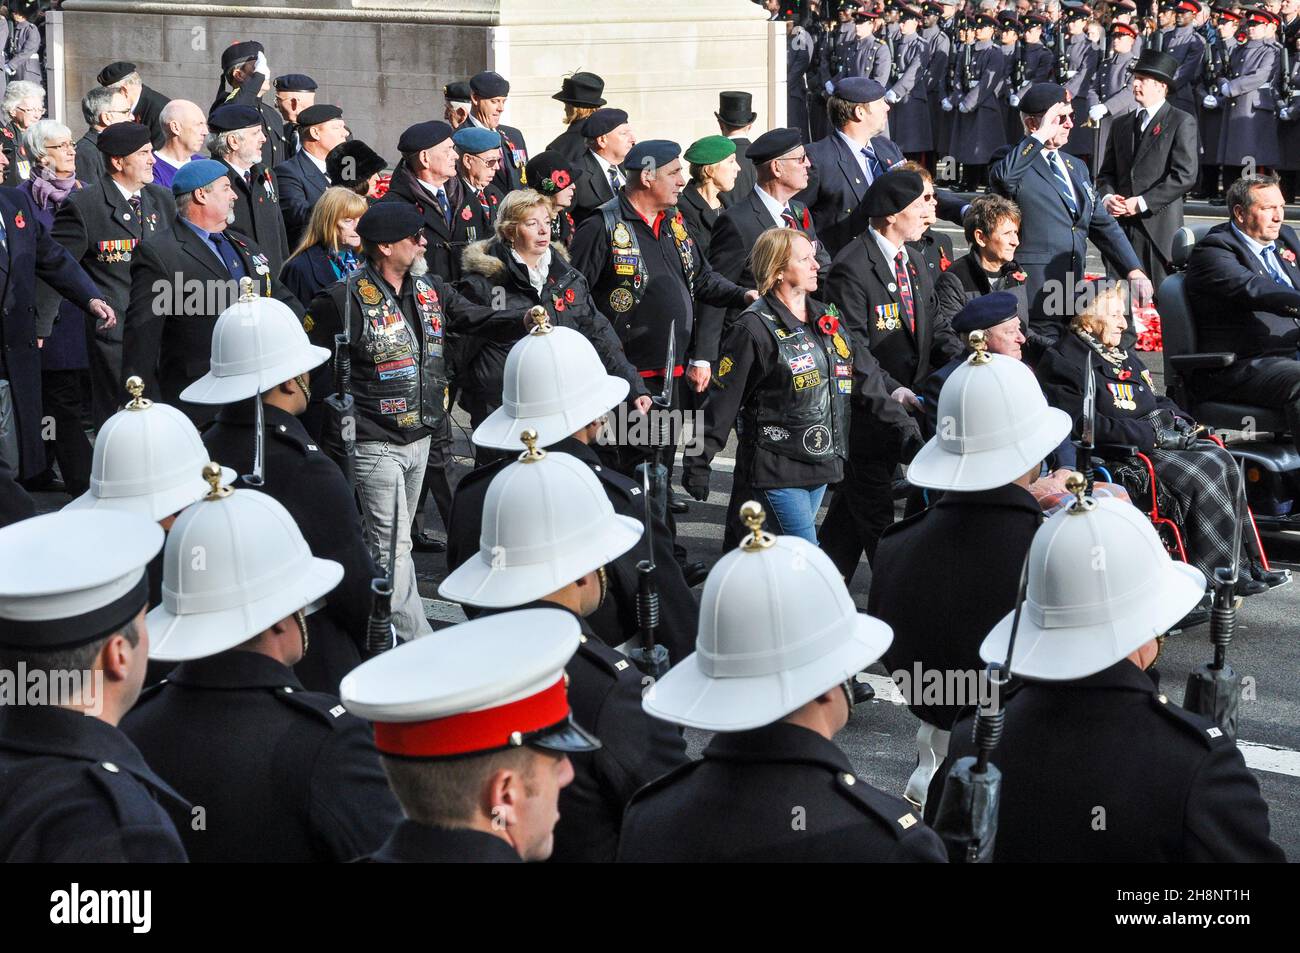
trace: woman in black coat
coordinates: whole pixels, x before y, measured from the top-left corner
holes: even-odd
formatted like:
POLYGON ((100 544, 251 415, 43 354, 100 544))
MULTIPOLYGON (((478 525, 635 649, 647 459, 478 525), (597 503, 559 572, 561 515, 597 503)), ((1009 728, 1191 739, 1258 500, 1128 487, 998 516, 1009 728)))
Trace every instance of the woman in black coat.
MULTIPOLYGON (((1072 329, 1044 353, 1036 370, 1049 403, 1068 412, 1079 427, 1083 415, 1084 381, 1090 359, 1095 387, 1095 443, 1134 446, 1151 459, 1161 489, 1168 492, 1183 515, 1179 525, 1189 562, 1212 580, 1216 569, 1231 565, 1237 543, 1235 509, 1243 477, 1232 456, 1217 443, 1199 436, 1201 429, 1189 414, 1167 397, 1157 392, 1150 373, 1140 358, 1119 348, 1120 337, 1127 324, 1123 286, 1102 282, 1085 283, 1084 305, 1072 320, 1072 329)), ((1264 591, 1273 580, 1259 568, 1255 535, 1247 529, 1241 533, 1249 559, 1242 559, 1236 588, 1240 595, 1264 591)))
MULTIPOLYGON (((551 325, 575 328, 592 343, 608 373, 628 380, 631 386, 630 400, 644 413, 650 408, 650 397, 636 368, 628 362, 617 334, 595 305, 585 278, 568 261, 565 247, 552 243, 549 206, 544 196, 532 188, 512 192, 501 202, 496 219, 496 237, 467 245, 462 256, 462 275, 456 288, 473 302, 499 310, 540 305, 546 309, 551 325)), ((451 349, 455 380, 461 392, 460 403, 469 413, 475 427, 501 404, 505 363, 513 343, 470 337, 459 339, 451 349)))
POLYGON ((282 268, 280 280, 299 301, 307 306, 320 291, 344 278, 362 263, 357 251, 361 241, 356 231, 357 221, 368 207, 367 200, 350 189, 336 186, 326 190, 315 205, 298 247, 282 268))
MULTIPOLYGON (((987 195, 974 199, 964 218, 964 230, 970 249, 969 253, 957 259, 939 276, 936 286, 940 315, 949 322, 971 299, 996 291, 1008 291, 1016 295, 1023 331, 1028 329, 1028 299, 1023 287, 1026 277, 1013 258, 1019 243, 1020 212, 1016 204, 1001 196, 987 195)), ((1042 350, 1030 347, 1030 364, 1042 350)))
POLYGON ((690 180, 679 196, 678 209, 682 214, 689 233, 704 257, 708 259, 712 231, 721 215, 731 204, 730 191, 735 185, 740 169, 735 157, 736 147, 734 141, 718 134, 695 141, 685 152, 683 158, 689 163, 690 180))

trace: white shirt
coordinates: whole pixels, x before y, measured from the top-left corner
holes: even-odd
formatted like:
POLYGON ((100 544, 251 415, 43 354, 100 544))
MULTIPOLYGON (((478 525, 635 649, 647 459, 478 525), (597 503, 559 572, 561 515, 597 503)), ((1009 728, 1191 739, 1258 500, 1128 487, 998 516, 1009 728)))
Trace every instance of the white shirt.
POLYGON ((758 197, 773 219, 776 226, 784 228, 787 224, 783 217, 783 213, 786 209, 786 205, 778 201, 760 187, 756 185, 754 190, 758 197))
POLYGON ((847 145, 861 170, 868 185, 872 182, 868 161, 862 150, 870 147, 870 143, 863 145, 858 143, 847 136, 841 131, 837 130, 836 135, 847 145))
POLYGON ((1282 264, 1276 242, 1272 243, 1274 261, 1271 262, 1265 259, 1264 250, 1268 246, 1254 239, 1245 233, 1233 222, 1231 226, 1232 230, 1247 246, 1264 267, 1271 278, 1275 269, 1286 284, 1292 288, 1294 285, 1282 264))
POLYGON ((620 182, 626 183, 626 177, 616 166, 594 151, 589 150, 590 154, 593 156, 603 172, 606 183, 608 183, 610 170, 614 170, 618 174, 620 182))
POLYGON ((322 174, 327 176, 325 161, 318 159, 306 149, 301 149, 303 154, 322 174))
MULTIPOLYGON (((904 251, 904 249, 894 245, 878 231, 873 226, 868 230, 876 242, 882 253, 888 260, 891 270, 896 270, 897 257, 900 251, 904 251)), ((905 266, 907 263, 907 257, 904 252, 905 266)), ((910 290, 910 278, 908 282, 910 290)))
POLYGON ((450 197, 446 193, 445 183, 442 185, 436 185, 417 178, 417 181, 424 190, 430 194, 430 196, 436 199, 439 192, 443 192, 447 200, 450 207, 450 197))
POLYGON ((110 176, 110 179, 125 199, 129 200, 133 198, 138 199, 140 194, 139 192, 131 192, 126 189, 115 179, 110 176))
POLYGON ((548 277, 551 260, 551 249, 547 248, 540 258, 536 268, 530 266, 512 247, 511 255, 514 260, 523 265, 528 275, 529 281, 536 292, 540 295, 548 277))

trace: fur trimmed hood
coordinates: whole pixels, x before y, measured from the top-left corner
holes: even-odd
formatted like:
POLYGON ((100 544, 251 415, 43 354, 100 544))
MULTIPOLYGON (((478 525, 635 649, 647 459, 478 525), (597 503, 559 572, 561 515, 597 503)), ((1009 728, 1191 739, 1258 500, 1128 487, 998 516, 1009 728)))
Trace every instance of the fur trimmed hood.
MULTIPOLYGON (((490 280, 497 280, 505 272, 510 252, 499 238, 494 237, 471 243, 465 247, 462 253, 462 267, 464 272, 482 275, 490 280)), ((569 255, 564 245, 558 242, 553 242, 550 247, 555 253, 552 264, 554 270, 556 257, 568 265, 569 255)))

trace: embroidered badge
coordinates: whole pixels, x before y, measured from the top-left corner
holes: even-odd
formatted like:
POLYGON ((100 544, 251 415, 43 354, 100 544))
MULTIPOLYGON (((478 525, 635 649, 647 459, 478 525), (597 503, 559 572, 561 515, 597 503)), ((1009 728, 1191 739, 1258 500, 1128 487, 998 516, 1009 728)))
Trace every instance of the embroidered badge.
POLYGON ((366 278, 362 278, 358 283, 358 292, 363 302, 368 305, 375 305, 384 300, 382 294, 376 286, 366 278))
POLYGON ((814 370, 815 368, 815 362, 812 354, 802 354, 791 359, 788 363, 792 372, 798 374, 814 370))
POLYGON ((635 303, 632 293, 625 288, 617 288, 612 291, 609 298, 611 307, 618 313, 625 313, 631 310, 635 303))
POLYGON ((781 441, 789 438, 790 434, 787 430, 778 426, 766 426, 762 428, 762 435, 770 440, 777 441, 781 441))
POLYGON ((627 228, 626 224, 620 221, 615 226, 612 237, 612 243, 616 246, 622 248, 631 247, 632 242, 630 233, 627 228))
POLYGON ((804 434, 802 442, 806 452, 815 455, 823 455, 831 451, 833 446, 829 429, 824 425, 818 424, 808 429, 804 434))
POLYGON ((734 361, 728 356, 724 356, 719 363, 718 370, 718 377, 726 376, 734 367, 734 361))
POLYGON ((822 379, 818 370, 815 369, 804 373, 795 375, 793 379, 794 389, 800 390, 818 386, 822 383, 822 379))

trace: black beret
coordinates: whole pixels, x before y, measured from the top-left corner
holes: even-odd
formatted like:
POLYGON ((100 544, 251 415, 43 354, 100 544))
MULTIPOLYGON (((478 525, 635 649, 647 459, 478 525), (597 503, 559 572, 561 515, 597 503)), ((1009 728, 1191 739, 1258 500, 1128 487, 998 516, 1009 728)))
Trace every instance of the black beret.
POLYGON ((832 93, 836 98, 855 103, 869 103, 884 98, 886 91, 884 86, 877 82, 866 77, 857 76, 840 79, 835 82, 832 93))
POLYGON ((632 147, 625 159, 624 167, 631 176, 642 171, 656 172, 658 168, 668 165, 680 156, 681 148, 678 143, 668 140, 643 140, 632 147))
POLYGON ((409 154, 433 147, 452 137, 453 131, 450 125, 440 120, 432 120, 414 124, 403 131, 398 141, 398 151, 404 154, 409 154))
POLYGON ((315 104, 300 111, 296 121, 299 128, 304 128, 337 119, 341 119, 343 115, 341 108, 337 106, 328 104, 315 104))
POLYGON ((532 157, 527 163, 525 171, 528 183, 546 196, 555 195, 578 180, 584 172, 575 169, 576 164, 571 162, 560 152, 552 150, 546 150, 532 157))
POLYGON ((1020 112, 1026 115, 1037 115, 1042 114, 1056 104, 1067 101, 1067 91, 1063 86, 1053 83, 1039 83, 1032 86, 1020 99, 1019 108, 1020 112))
POLYGON ((317 90, 318 85, 311 77, 304 74, 286 74, 273 79, 273 87, 279 92, 309 92, 317 90))
POLYGON ((100 132, 96 142, 97 147, 104 155, 119 157, 130 155, 151 142, 152 136, 149 127, 133 121, 124 121, 111 124, 100 132))
POLYGON ((101 70, 96 77, 97 82, 102 88, 114 85, 128 75, 137 71, 136 64, 128 62, 119 61, 110 64, 101 70))
POLYGON ((413 236, 424 227, 424 216, 412 205, 404 201, 381 201, 373 205, 362 215, 357 225, 358 235, 364 240, 374 243, 393 243, 413 236))
POLYGON ((208 118, 209 129, 216 132, 225 132, 244 129, 262 124, 262 117, 260 111, 254 106, 230 103, 217 107, 208 118))
POLYGON ((746 151, 747 158, 756 163, 763 163, 779 157, 802 145, 802 140, 799 130, 793 127, 772 129, 766 132, 753 141, 746 151))
POLYGON ((967 335, 970 331, 988 329, 1018 316, 1017 298, 1012 292, 1000 291, 986 294, 971 300, 955 314, 952 320, 952 330, 961 335, 967 335))
POLYGON ((594 139, 612 132, 615 128, 628 122, 629 118, 626 111, 615 108, 599 108, 584 121, 580 130, 582 135, 588 139, 594 139))
POLYGON ((260 53, 264 53, 264 49, 261 43, 257 41, 244 41, 232 43, 222 51, 221 64, 223 72, 254 58, 260 53))
POLYGON ((348 140, 334 147, 326 157, 326 171, 331 185, 349 187, 359 182, 367 180, 373 175, 384 170, 389 163, 361 140, 348 140))
POLYGON ((504 77, 494 71, 483 71, 474 75, 469 82, 469 86, 472 93, 480 98, 488 99, 507 96, 510 89, 510 84, 504 77))
POLYGON ((924 179, 917 173, 905 170, 895 170, 887 172, 876 179, 867 192, 862 203, 865 214, 871 218, 879 218, 898 213, 920 197, 924 191, 924 179))
POLYGON ((468 81, 458 81, 446 84, 443 87, 444 96, 446 100, 456 102, 469 102, 471 94, 470 87, 468 81))

